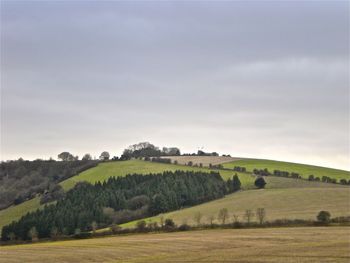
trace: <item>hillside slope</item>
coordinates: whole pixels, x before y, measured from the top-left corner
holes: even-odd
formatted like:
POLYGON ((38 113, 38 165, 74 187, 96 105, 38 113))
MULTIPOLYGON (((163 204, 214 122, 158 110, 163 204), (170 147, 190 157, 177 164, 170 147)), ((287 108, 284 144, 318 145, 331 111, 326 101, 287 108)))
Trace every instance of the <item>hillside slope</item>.
MULTIPOLYGON (((199 170, 208 171, 208 168, 201 168, 179 165, 150 162, 134 160, 129 161, 100 163, 98 166, 85 171, 60 183, 66 191, 72 188, 78 181, 87 181, 91 183, 105 180, 112 176, 125 176, 126 174, 139 173, 145 174, 152 173, 157 173, 165 171, 186 170, 197 171, 199 170)), ((335 207, 339 204, 346 204, 349 206, 348 186, 343 187, 339 185, 321 183, 285 178, 271 176, 266 178, 267 182, 266 189, 311 188, 325 188, 322 192, 318 191, 311 191, 315 194, 317 192, 315 199, 324 200, 325 204, 330 204, 335 207), (326 193, 329 191, 334 192, 330 189, 340 189, 341 194, 339 198, 334 195, 326 193), (325 196, 330 196, 327 200, 321 199, 325 196)), ((39 196, 19 205, 10 207, 0 211, 0 229, 5 225, 13 221, 18 219, 25 214, 40 208, 39 196)), ((241 173, 237 173, 242 183, 242 188, 246 190, 255 188, 253 185, 255 177, 249 174, 241 173)), ((240 160, 224 165, 233 166, 238 165, 243 166, 249 162, 254 169, 257 163, 252 160, 240 160)), ((224 170, 220 170, 220 173, 224 179, 230 178, 236 172, 224 170)), ((288 191, 289 196, 284 204, 287 208, 289 204, 287 200, 292 199, 298 192, 288 191)), ((307 207, 312 204, 307 202, 303 209, 309 212, 310 217, 315 212, 307 207)), ((288 163, 290 169, 296 170, 301 165, 288 163)), ((309 190, 306 190, 298 193, 307 196, 309 190)), ((319 202, 316 208, 321 210, 322 202, 319 202)), ((348 207, 344 209, 344 205, 339 205, 344 211, 348 211, 348 207)), ((250 191, 244 194, 250 195, 254 192, 250 191)), ((260 162, 260 165, 266 166, 266 164, 260 162)), ((262 198, 253 194, 257 199, 262 198)), ((273 207, 274 202, 270 201, 273 207)), ((338 174, 336 170, 333 174, 338 174)), ((276 207, 276 211, 280 208, 276 207)), ((273 213, 273 209, 269 211, 273 213)), ((337 210, 334 210, 337 215, 337 210)), ((330 169, 321 167, 323 169, 330 169)))
MULTIPOLYGON (((242 191, 228 195, 223 198, 192 207, 183 209, 146 219, 146 222, 160 222, 160 217, 171 218, 178 224, 186 223, 191 224, 195 224, 194 219, 195 214, 199 212, 203 215, 202 223, 209 223, 209 216, 215 216, 215 222, 219 223, 217 219, 219 210, 223 208, 227 208, 230 214, 229 222, 233 222, 233 215, 237 215, 240 221, 245 221, 244 214, 247 209, 253 210, 254 214, 257 208, 266 208, 266 220, 286 219, 297 219, 314 220, 318 212, 322 210, 330 211, 332 217, 343 216, 350 216, 349 206, 350 206, 350 187, 334 187, 318 187, 271 189, 252 190, 242 191)), ((130 222, 121 226, 125 227, 133 227, 137 222, 130 222)), ((254 216, 253 221, 256 221, 254 216)))
POLYGON ((255 169, 263 169, 267 168, 271 172, 278 170, 299 173, 303 178, 307 179, 309 175, 313 175, 317 177, 327 176, 338 180, 343 179, 350 180, 350 171, 335 169, 324 167, 303 164, 286 162, 270 160, 258 159, 242 159, 222 164, 226 168, 232 168, 236 166, 246 167, 247 171, 251 172, 255 169))
MULTIPOLYGON (((64 188, 65 192, 74 187, 77 182, 86 181, 93 184, 99 181, 103 182, 110 177, 115 176, 124 176, 128 174, 139 173, 139 174, 160 173, 166 171, 186 170, 189 171, 210 171, 206 168, 199 168, 187 166, 149 162, 138 160, 129 160, 131 161, 109 162, 101 163, 97 166, 83 172, 60 183, 60 185, 64 188)), ((10 223, 14 220, 18 220, 20 217, 29 212, 34 211, 40 207, 40 197, 35 198, 27 201, 16 206, 12 206, 6 209, 0 211, 0 229, 5 225, 10 223)), ((254 179, 250 175, 238 173, 242 183, 242 187, 246 189, 253 188, 254 179)), ((225 180, 233 176, 234 172, 230 171, 220 171, 220 173, 225 180)))

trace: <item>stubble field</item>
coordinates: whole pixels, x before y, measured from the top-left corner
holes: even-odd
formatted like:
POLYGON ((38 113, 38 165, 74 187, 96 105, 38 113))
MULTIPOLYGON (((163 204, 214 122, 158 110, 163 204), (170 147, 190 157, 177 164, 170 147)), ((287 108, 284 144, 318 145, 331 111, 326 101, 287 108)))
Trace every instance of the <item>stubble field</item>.
POLYGON ((64 241, 0 247, 0 262, 8 263, 15 262, 124 262, 132 263, 141 262, 309 262, 350 262, 349 238, 350 227, 301 227, 298 228, 237 229, 217 230, 207 230, 171 233, 129 235, 81 240, 64 241))

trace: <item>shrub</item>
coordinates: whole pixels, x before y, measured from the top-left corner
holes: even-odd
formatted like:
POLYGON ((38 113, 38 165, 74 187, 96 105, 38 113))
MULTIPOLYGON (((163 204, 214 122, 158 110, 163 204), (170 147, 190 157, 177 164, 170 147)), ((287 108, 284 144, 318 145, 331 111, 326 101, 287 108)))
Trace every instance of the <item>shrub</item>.
POLYGON ((146 221, 144 220, 140 220, 139 222, 138 220, 136 227, 137 231, 142 232, 144 232, 146 229, 146 221))
POLYGON ((171 219, 166 219, 164 225, 166 227, 175 227, 175 224, 173 220, 171 219))
POLYGON ((264 177, 258 177, 255 181, 255 183, 254 183, 257 188, 261 189, 265 187, 266 183, 264 179, 262 178, 264 177))
POLYGON ((317 221, 323 223, 329 223, 331 218, 331 214, 327 211, 320 211, 317 216, 317 221))
POLYGON ((191 227, 187 224, 183 224, 179 226, 178 229, 180 231, 186 231, 191 230, 191 227))
POLYGON ((340 184, 344 185, 348 184, 347 183, 346 179, 340 179, 340 184))
POLYGON ((110 228, 111 232, 115 234, 119 232, 118 231, 122 228, 116 224, 114 224, 110 226, 110 228))
POLYGON ((174 229, 176 226, 173 220, 171 219, 166 219, 164 225, 164 229, 169 231, 174 230, 174 229))
POLYGON ((74 238, 79 239, 89 238, 92 237, 92 234, 88 232, 80 232, 79 234, 75 234, 74 237, 74 238))

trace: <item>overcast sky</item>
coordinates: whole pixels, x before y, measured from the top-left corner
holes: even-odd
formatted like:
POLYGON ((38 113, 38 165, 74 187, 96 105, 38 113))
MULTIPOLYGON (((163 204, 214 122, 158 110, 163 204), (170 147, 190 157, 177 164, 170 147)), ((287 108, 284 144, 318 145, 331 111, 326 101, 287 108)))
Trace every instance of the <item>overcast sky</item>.
POLYGON ((331 1, 295 2, 133 2, 1 1, 1 160, 22 157, 26 159, 55 157, 64 149, 80 156, 87 152, 97 156, 104 150, 118 156, 128 145, 142 141, 149 141, 160 146, 178 146, 184 152, 192 152, 202 148, 206 151, 216 151, 234 156, 283 160, 349 169, 349 3, 331 1))

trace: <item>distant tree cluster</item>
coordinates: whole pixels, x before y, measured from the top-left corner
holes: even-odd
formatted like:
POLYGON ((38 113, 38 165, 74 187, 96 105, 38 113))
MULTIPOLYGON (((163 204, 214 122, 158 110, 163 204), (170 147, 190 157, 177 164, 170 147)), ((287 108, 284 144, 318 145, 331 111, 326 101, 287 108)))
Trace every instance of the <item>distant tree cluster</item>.
POLYGON ((19 204, 26 200, 34 197, 38 194, 43 194, 42 202, 45 202, 62 196, 62 192, 57 185, 57 183, 92 167, 96 166, 98 162, 89 160, 79 161, 72 160, 64 154, 60 157, 69 159, 69 161, 64 161, 60 162, 52 160, 46 161, 43 160, 27 161, 21 159, 14 161, 0 162, 0 210, 14 204, 19 204))
POLYGON ((350 178, 348 181, 345 179, 340 179, 339 183, 340 181, 340 184, 345 185, 350 185, 350 178))
MULTIPOLYGON (((310 181, 322 182, 327 183, 331 183, 335 184, 338 183, 337 179, 336 178, 332 178, 328 176, 322 176, 321 178, 313 175, 309 175, 307 180, 310 181)), ((275 170, 274 171, 273 175, 277 176, 289 178, 300 179, 302 179, 301 175, 298 173, 285 171, 275 170)), ((350 185, 350 179, 348 180, 344 179, 340 179, 339 181, 340 184, 345 185, 350 185)))
POLYGON ((299 173, 294 172, 282 171, 278 170, 274 170, 273 175, 281 177, 284 177, 298 179, 302 178, 299 173))
POLYGON ((256 175, 264 176, 268 176, 272 174, 268 171, 268 169, 266 168, 264 169, 253 169, 253 173, 256 175))
POLYGON ((153 162, 163 163, 170 164, 172 163, 171 159, 167 158, 156 157, 150 158, 149 157, 147 158, 146 156, 145 160, 149 160, 153 162))
POLYGON ((163 147, 161 151, 159 148, 152 144, 148 142, 143 142, 129 146, 127 149, 125 149, 120 159, 123 160, 128 160, 132 158, 149 157, 170 156, 176 156, 181 154, 179 149, 175 147, 163 147))
POLYGON ((233 170, 239 172, 246 172, 246 167, 234 166, 233 170))
POLYGON ((331 183, 335 183, 333 184, 337 183, 337 180, 335 178, 331 178, 327 176, 322 176, 321 180, 322 182, 331 183))
POLYGON ((210 163, 209 166, 210 169, 223 169, 224 168, 222 164, 220 164, 214 165, 210 163))
MULTIPOLYGON (((186 156, 218 156, 220 155, 216 152, 210 152, 212 153, 201 151, 203 150, 198 150, 197 153, 185 153, 181 155, 186 156)), ((228 154, 227 156, 229 156, 228 154)))
POLYGON ((99 226, 105 226, 112 223, 115 213, 121 213, 127 211, 141 211, 143 216, 150 216, 198 204, 222 197, 227 193, 227 187, 219 173, 213 172, 209 173, 188 171, 177 171, 175 172, 165 172, 161 174, 140 175, 140 174, 129 175, 125 177, 109 178, 106 182, 93 185, 86 182, 80 182, 72 189, 66 193, 66 196, 55 204, 47 205, 44 209, 35 211, 24 216, 18 221, 6 226, 2 228, 2 240, 7 240, 14 236, 18 239, 26 240, 32 238, 31 230, 35 229, 36 236, 40 238, 50 237, 52 232, 71 235, 72 234, 79 234, 84 231, 90 231, 99 226))

